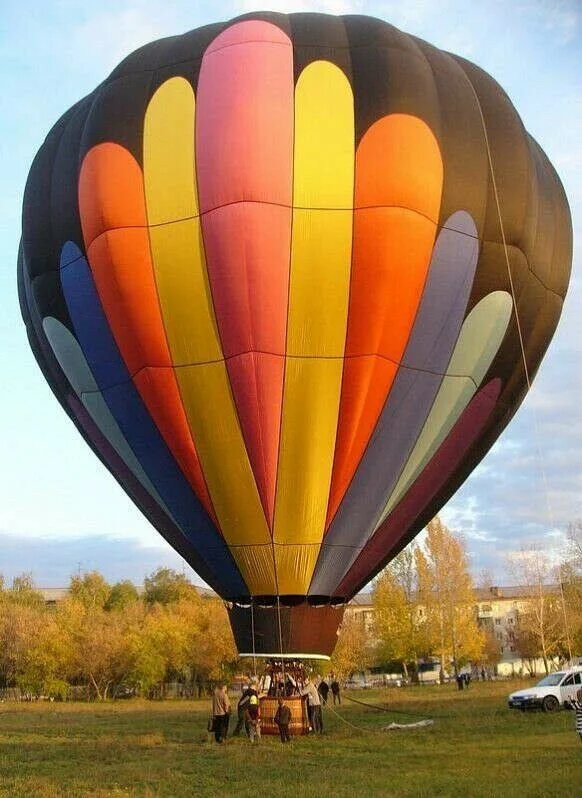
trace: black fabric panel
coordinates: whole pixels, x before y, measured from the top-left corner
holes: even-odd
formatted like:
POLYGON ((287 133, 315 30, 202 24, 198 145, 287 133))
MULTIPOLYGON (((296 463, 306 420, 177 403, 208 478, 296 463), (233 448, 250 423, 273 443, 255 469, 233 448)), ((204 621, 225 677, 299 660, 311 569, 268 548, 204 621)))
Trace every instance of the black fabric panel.
POLYGON ((422 119, 431 129, 440 145, 441 137, 441 120, 436 87, 433 73, 425 57, 414 41, 389 26, 384 30, 381 42, 358 46, 361 34, 359 25, 346 26, 351 49, 356 118, 356 140, 359 141, 372 124, 385 115, 393 113, 410 114, 422 119))
POLYGON ((541 148, 534 139, 527 136, 532 160, 535 166, 537 184, 542 192, 543 208, 538 212, 541 217, 536 225, 535 238, 532 242, 532 268, 548 288, 557 293, 564 299, 570 276, 572 256, 572 229, 568 203, 560 180, 554 168, 541 148), (549 227, 552 231, 551 241, 547 231, 549 227))
POLYGON ((52 316, 63 324, 68 330, 74 334, 74 329, 63 294, 62 294, 59 271, 51 271, 34 278, 31 284, 31 295, 40 318, 43 319, 48 316, 52 316))
POLYGON ((421 40, 416 40, 432 71, 436 88, 441 127, 440 144, 444 167, 444 178, 440 217, 441 226, 457 210, 467 210, 475 223, 479 237, 483 238, 487 205, 489 167, 480 114, 472 88, 464 72, 451 56, 421 40))
MULTIPOLYGON (((531 165, 525 131, 523 124, 510 100, 498 84, 480 68, 465 60, 455 56, 455 60, 461 65, 472 85, 478 98, 485 121, 496 181, 507 244, 522 246, 522 232, 524 228, 531 165)), ((501 240, 501 234, 497 209, 491 185, 484 239, 492 241, 501 240)))
POLYGON ((327 60, 339 67, 350 80, 352 76, 352 70, 347 32, 342 19, 319 14, 299 13, 290 16, 290 25, 294 54, 294 77, 296 82, 303 69, 311 63, 318 60, 327 60))
POLYGON ((150 97, 152 73, 145 72, 122 77, 104 86, 100 89, 86 120, 80 146, 79 158, 81 162, 90 148, 105 142, 115 142, 129 151, 142 167, 143 120, 150 97))
POLYGON ((32 277, 59 267, 51 225, 51 189, 54 159, 62 135, 70 118, 75 114, 75 105, 53 127, 35 157, 29 173, 24 193, 22 223, 22 242, 26 267, 32 277))
POLYGON ((50 197, 50 217, 54 240, 58 248, 54 259, 60 259, 60 249, 66 240, 74 242, 80 250, 84 251, 78 203, 78 180, 80 167, 79 156, 80 143, 87 117, 91 109, 95 96, 91 95, 79 104, 67 122, 55 152, 53 166, 50 197))

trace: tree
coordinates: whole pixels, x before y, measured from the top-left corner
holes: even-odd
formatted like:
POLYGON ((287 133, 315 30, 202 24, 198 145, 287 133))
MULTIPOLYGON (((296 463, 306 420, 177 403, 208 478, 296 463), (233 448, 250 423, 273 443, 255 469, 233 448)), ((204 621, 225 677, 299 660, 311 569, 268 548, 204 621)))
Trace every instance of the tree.
POLYGON ((82 604, 87 608, 93 607, 98 608, 103 608, 107 603, 110 593, 111 588, 102 575, 96 571, 86 572, 83 576, 77 575, 71 577, 69 591, 69 596, 82 604))
POLYGON ((371 659, 371 650, 369 638, 362 619, 355 615, 345 616, 342 622, 336 647, 331 658, 331 669, 339 679, 347 678, 356 672, 362 671, 369 666, 371 659))
POLYGON ((165 604, 176 602, 197 592, 194 587, 184 574, 181 574, 170 568, 160 567, 144 580, 144 593, 145 599, 148 604, 152 604, 156 603, 165 604))
POLYGON ((36 590, 30 574, 24 574, 14 578, 11 589, 1 591, 0 598, 0 682, 5 686, 15 686, 19 675, 25 664, 30 642, 42 627, 46 608, 42 595, 36 590))
POLYGON ((133 630, 140 625, 144 610, 137 604, 133 612, 117 611, 106 612, 104 608, 91 603, 87 604, 74 597, 70 597, 58 608, 60 631, 68 643, 70 655, 69 662, 69 676, 72 681, 88 684, 92 695, 99 700, 104 700, 109 696, 111 688, 121 683, 131 670, 133 653, 129 643, 133 630))
POLYGON ((535 546, 521 548, 520 552, 511 556, 508 561, 508 568, 527 601, 523 611, 519 614, 518 627, 518 649, 522 655, 526 649, 532 658, 534 652, 543 659, 545 672, 549 673, 551 659, 558 654, 565 638, 564 613, 560 594, 551 588, 556 578, 553 566, 547 555, 535 546))
POLYGON ((567 532, 567 536, 570 553, 574 566, 578 571, 582 569, 582 520, 579 519, 569 524, 567 532))
POLYGON ((486 629, 483 633, 483 645, 481 657, 482 662, 490 666, 496 666, 501 658, 501 645, 494 632, 492 629, 486 629))
POLYGON ((568 638, 566 647, 563 652, 563 658, 570 657, 570 651, 574 655, 582 654, 582 571, 570 560, 559 568, 559 576, 564 605, 563 609, 564 621, 567 626, 568 638))
POLYGON ((13 578, 11 590, 8 593, 8 598, 13 602, 22 606, 40 607, 44 605, 44 599, 42 595, 36 588, 31 573, 24 573, 13 578))
POLYGON ((419 606, 418 593, 418 582, 415 555, 415 547, 408 547, 401 552, 378 577, 374 585, 373 598, 375 609, 374 629, 377 640, 377 653, 383 661, 397 660, 401 663, 404 674, 408 679, 409 663, 414 668, 413 678, 416 677, 418 657, 427 653, 426 627, 423 608, 419 606))
POLYGON ((71 648, 63 631, 59 626, 57 613, 46 609, 39 618, 40 622, 28 631, 26 646, 21 659, 15 681, 18 686, 25 692, 35 696, 47 696, 55 698, 65 699, 68 691, 67 677, 70 669, 71 648))
POLYGON ((139 595, 136 587, 129 579, 115 583, 111 588, 107 600, 104 606, 107 611, 114 610, 122 610, 139 601, 139 595))
POLYGON ((441 679, 443 678, 447 661, 451 659, 455 673, 462 664, 471 660, 480 660, 483 647, 483 636, 478 627, 475 611, 475 598, 466 549, 461 538, 452 534, 437 516, 428 525, 424 551, 418 550, 416 556, 420 599, 426 610, 427 637, 441 664, 441 679))

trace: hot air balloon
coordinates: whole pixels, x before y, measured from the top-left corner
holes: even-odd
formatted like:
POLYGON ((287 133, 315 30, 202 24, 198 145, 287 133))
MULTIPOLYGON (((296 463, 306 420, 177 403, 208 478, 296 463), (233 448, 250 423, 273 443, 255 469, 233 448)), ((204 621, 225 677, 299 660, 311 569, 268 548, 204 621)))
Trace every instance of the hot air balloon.
POLYGON ((242 654, 325 656, 332 652, 344 604, 416 535, 457 490, 502 432, 523 399, 557 325, 569 279, 572 233, 567 199, 555 171, 498 84, 477 66, 370 17, 259 13, 154 42, 129 55, 98 88, 67 111, 50 132, 32 164, 25 194, 18 271, 20 301, 31 347, 51 389, 85 440, 150 522, 229 606, 236 642, 242 654))

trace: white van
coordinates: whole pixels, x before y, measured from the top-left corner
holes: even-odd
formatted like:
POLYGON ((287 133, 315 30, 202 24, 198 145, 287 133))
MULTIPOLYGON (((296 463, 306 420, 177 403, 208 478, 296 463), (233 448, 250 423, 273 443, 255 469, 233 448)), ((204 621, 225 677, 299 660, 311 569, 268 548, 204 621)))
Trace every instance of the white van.
POLYGON ((574 698, 577 692, 582 686, 582 668, 578 666, 573 668, 552 673, 544 677, 534 686, 512 693, 507 701, 510 708, 518 708, 524 710, 528 708, 537 707, 549 712, 557 710, 564 706, 564 702, 574 698))

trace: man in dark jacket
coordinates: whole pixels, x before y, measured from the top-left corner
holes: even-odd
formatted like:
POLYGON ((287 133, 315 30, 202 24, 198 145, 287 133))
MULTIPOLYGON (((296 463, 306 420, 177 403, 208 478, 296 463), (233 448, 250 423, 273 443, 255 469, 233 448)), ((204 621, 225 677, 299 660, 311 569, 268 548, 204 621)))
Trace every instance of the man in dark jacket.
POLYGON ((326 679, 322 678, 318 686, 318 691, 321 697, 323 705, 327 704, 328 695, 329 691, 329 686, 326 679))
POLYGON ((228 734, 228 729, 231 709, 227 691, 227 684, 221 683, 216 688, 213 695, 212 704, 213 726, 216 742, 221 743, 225 742, 228 734))
POLYGON ((274 718, 274 722, 279 728, 281 742, 284 743, 290 741, 289 726, 291 719, 291 710, 289 706, 285 704, 283 696, 278 699, 278 708, 274 718))
POLYGON ((341 705, 340 685, 336 677, 332 677, 331 690, 333 696, 333 700, 334 706, 337 702, 337 704, 341 705))

